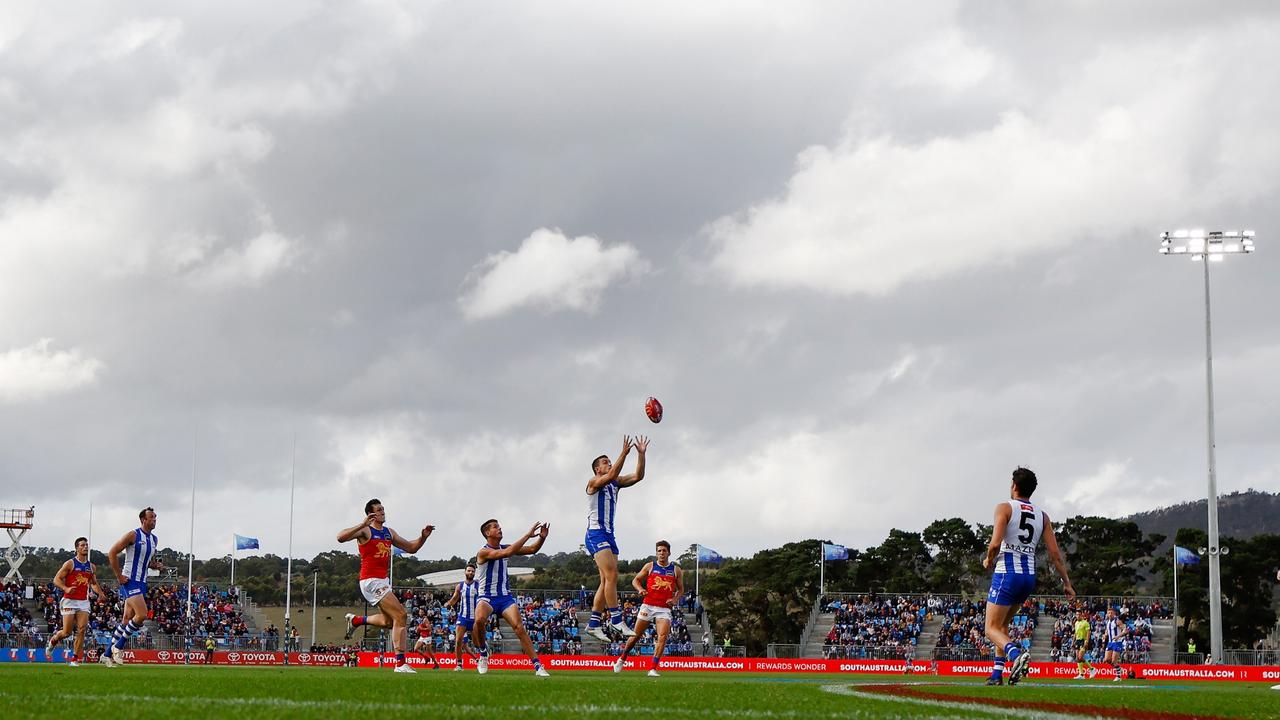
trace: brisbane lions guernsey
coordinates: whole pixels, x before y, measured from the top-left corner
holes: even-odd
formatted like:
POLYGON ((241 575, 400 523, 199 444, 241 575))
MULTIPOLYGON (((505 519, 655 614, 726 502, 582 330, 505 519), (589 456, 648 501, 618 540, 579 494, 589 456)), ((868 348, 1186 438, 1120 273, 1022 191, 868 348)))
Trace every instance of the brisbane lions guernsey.
POLYGON ((390 528, 384 526, 381 530, 369 527, 371 539, 358 546, 361 562, 359 579, 386 579, 389 575, 389 569, 392 552, 392 533, 390 528))
POLYGON ((646 581, 646 592, 644 600, 644 604, 655 607, 669 607, 677 589, 676 574, 676 565, 673 561, 666 566, 659 565, 655 560, 652 565, 646 581))
POLYGON ((73 600, 86 600, 93 575, 90 562, 80 562, 80 560, 72 558, 73 566, 66 578, 67 592, 63 594, 65 598, 73 600))

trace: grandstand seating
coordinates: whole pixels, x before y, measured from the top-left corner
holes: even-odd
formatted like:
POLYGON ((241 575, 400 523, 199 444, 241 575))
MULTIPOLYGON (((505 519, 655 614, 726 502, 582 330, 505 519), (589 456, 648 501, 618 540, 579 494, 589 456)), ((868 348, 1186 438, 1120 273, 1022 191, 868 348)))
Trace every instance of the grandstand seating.
POLYGON ((899 657, 914 651, 928 610, 919 599, 905 596, 877 596, 864 595, 856 598, 833 599, 825 604, 825 609, 834 614, 832 626, 823 643, 823 656, 827 658, 867 658, 886 651, 899 657))

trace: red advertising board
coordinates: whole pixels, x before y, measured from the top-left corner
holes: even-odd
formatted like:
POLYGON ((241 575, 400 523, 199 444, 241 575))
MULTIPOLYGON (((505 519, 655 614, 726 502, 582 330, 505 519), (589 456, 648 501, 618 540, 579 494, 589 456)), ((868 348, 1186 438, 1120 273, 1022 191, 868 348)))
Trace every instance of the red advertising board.
MULTIPOLYGON (((662 671, 789 673, 904 674, 905 661, 686 657, 669 657, 662 660, 662 671)), ((1280 666, 1204 666, 1145 664, 1124 666, 1135 671, 1135 676, 1147 679, 1209 680, 1220 681, 1280 681, 1280 666)), ((911 664, 914 675, 963 676, 983 677, 991 673, 990 662, 938 662, 935 666, 929 662, 916 660, 911 664)), ((616 657, 547 655, 541 658, 548 670, 612 670, 616 657)), ((1030 676, 1034 678, 1070 678, 1076 675, 1076 665, 1069 663, 1032 663, 1030 676)), ((527 657, 514 655, 497 655, 490 659, 490 668, 496 670, 532 670, 531 662, 527 657)), ((358 662, 360 667, 392 666, 396 662, 392 653, 360 652, 358 662)), ((626 670, 643 670, 649 667, 647 657, 628 658, 626 670)), ((430 665, 419 657, 410 655, 406 661, 415 666, 430 665)), ((456 663, 452 657, 440 657, 441 667, 450 668, 456 663)), ((464 667, 470 669, 476 667, 473 659, 464 657, 464 667)))
MULTIPOLYGON (((160 650, 125 650, 125 663, 148 664, 206 664, 206 653, 193 651, 189 652, 160 650)), ((250 666, 263 665, 281 665, 284 661, 284 653, 269 651, 215 651, 212 664, 219 665, 250 666)), ((338 653, 296 653, 290 652, 288 662, 292 665, 315 666, 341 666, 346 664, 346 656, 338 653)))

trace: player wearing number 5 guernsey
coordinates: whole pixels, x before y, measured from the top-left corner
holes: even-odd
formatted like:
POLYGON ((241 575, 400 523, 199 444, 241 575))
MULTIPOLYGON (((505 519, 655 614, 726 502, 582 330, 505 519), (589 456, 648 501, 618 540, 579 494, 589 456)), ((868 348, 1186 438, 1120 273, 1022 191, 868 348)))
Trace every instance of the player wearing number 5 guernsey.
POLYGON ((616 462, 611 462, 607 455, 598 456, 592 463, 593 476, 586 485, 588 515, 585 546, 594 559, 600 575, 600 583, 595 595, 587 629, 588 634, 607 643, 611 640, 602 628, 606 611, 609 625, 625 637, 633 636, 633 632, 624 622, 617 591, 617 563, 619 550, 615 537, 614 519, 620 490, 634 485, 645 478, 645 458, 649 440, 643 436, 624 436, 623 448, 616 462), (634 446, 638 456, 635 473, 620 475, 628 453, 634 446))
POLYGON ((362 522, 338 533, 337 540, 341 543, 356 539, 361 560, 359 582, 361 593, 369 604, 377 606, 380 612, 374 615, 362 616, 347 614, 347 639, 354 634, 355 628, 365 625, 391 629, 392 646, 396 654, 395 673, 415 673, 406 662, 405 653, 407 642, 407 612, 393 592, 389 582, 389 572, 393 546, 411 554, 419 551, 434 529, 432 525, 425 526, 416 540, 409 541, 385 525, 386 513, 381 501, 375 498, 368 501, 364 508, 366 516, 362 522))
POLYGON ((1048 516, 1033 504, 1030 499, 1038 484, 1036 476, 1030 469, 1019 467, 1013 472, 1009 500, 1000 503, 995 509, 992 538, 983 561, 983 567, 994 572, 986 606, 985 629, 987 638, 994 644, 996 653, 992 674, 987 685, 999 685, 1004 683, 1004 671, 1008 663, 1010 684, 1015 684, 1029 671, 1030 653, 1009 639, 1008 628, 1013 617, 1035 588, 1036 550, 1042 538, 1050 558, 1062 580, 1067 598, 1073 601, 1075 593, 1069 578, 1064 560, 1048 516))
POLYGON ((635 634, 628 639, 620 656, 614 666, 614 673, 620 673, 625 666, 626 659, 651 622, 656 625, 656 639, 648 676, 659 677, 658 670, 672 623, 672 608, 676 606, 684 592, 682 569, 674 562, 670 561, 670 544, 665 540, 659 540, 655 547, 655 560, 646 564, 633 579, 632 586, 645 597, 637 616, 635 634))

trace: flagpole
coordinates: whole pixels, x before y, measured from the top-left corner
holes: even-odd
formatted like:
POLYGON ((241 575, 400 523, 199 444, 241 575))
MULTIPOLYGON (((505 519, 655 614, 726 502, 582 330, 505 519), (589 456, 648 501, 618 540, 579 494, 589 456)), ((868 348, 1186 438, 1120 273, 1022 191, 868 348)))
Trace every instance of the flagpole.
POLYGON ((819 603, 824 593, 825 583, 825 549, 822 543, 820 543, 820 580, 819 603))
POLYGON ((310 645, 316 645, 316 621, 317 609, 318 587, 318 570, 313 572, 313 606, 311 630, 311 640, 310 645))
POLYGON ((695 544, 695 597, 699 603, 701 603, 700 588, 700 544, 695 544))
POLYGON ((187 591, 187 602, 186 613, 188 634, 191 630, 192 610, 192 582, 194 551, 195 496, 198 450, 198 428, 193 441, 193 461, 191 495, 191 521, 189 543, 188 576, 187 591))
POLYGON ((1178 589, 1177 572, 1178 562, 1176 541, 1173 548, 1174 562, 1174 579, 1173 583, 1174 587, 1174 636, 1173 640, 1175 657, 1177 652, 1178 632, 1178 589))
MULTIPOLYGON (((92 534, 93 512, 93 504, 91 500, 89 503, 88 532, 87 538, 90 554, 92 547, 92 534)), ((91 563, 91 556, 89 560, 91 563)))
POLYGON ((235 570, 235 566, 237 550, 237 545, 235 533, 233 533, 233 543, 232 541, 233 550, 231 560, 231 574, 230 587, 234 587, 235 570))

